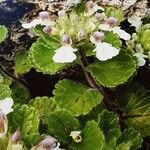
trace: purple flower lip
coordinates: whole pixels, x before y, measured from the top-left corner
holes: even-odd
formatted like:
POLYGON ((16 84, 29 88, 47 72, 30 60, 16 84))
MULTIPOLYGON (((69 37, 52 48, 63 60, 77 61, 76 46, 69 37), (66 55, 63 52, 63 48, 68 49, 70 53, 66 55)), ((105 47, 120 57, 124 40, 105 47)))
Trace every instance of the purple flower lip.
POLYGON ((62 40, 62 45, 68 44, 69 45, 73 44, 72 43, 71 37, 70 36, 66 34, 67 35, 63 35, 62 40))
POLYGON ((47 11, 43 11, 39 13, 39 18, 40 18, 44 20, 44 19, 48 19, 49 17, 49 13, 47 11))
POLYGON ((20 140, 21 133, 20 132, 18 128, 15 133, 12 135, 11 140, 16 143, 20 140))

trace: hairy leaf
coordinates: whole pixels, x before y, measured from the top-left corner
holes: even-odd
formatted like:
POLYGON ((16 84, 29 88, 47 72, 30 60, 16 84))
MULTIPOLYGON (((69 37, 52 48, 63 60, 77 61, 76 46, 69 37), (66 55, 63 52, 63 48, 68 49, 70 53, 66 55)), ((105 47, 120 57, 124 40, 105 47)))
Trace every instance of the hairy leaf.
POLYGON ((75 116, 84 115, 88 113, 92 110, 92 108, 99 104, 102 100, 103 96, 97 91, 86 86, 80 83, 73 81, 65 79, 66 80, 59 81, 58 85, 57 83, 56 85, 56 89, 54 90, 55 100, 58 105, 62 108, 64 108, 69 111, 75 116))
POLYGON ((79 124, 78 120, 71 115, 71 114, 64 110, 59 110, 59 111, 51 113, 50 117, 49 115, 48 128, 48 132, 50 135, 54 135, 59 141, 64 143, 68 143, 70 139, 69 134, 70 136, 71 131, 75 131, 75 130, 79 129, 79 124))
POLYGON ((36 98, 32 100, 31 104, 39 113, 41 120, 42 118, 43 123, 46 123, 47 125, 48 118, 51 114, 51 113, 56 111, 60 108, 55 104, 55 102, 53 98, 49 98, 45 96, 46 97, 36 97, 36 98))
POLYGON ((137 64, 135 63, 137 63, 131 55, 126 52, 122 50, 119 55, 109 60, 105 61, 100 61, 98 60, 93 63, 87 67, 87 69, 92 75, 96 80, 104 86, 112 88, 124 83, 133 75, 136 70, 137 64))
POLYGON ((125 118, 127 119, 127 124, 132 127, 133 127, 137 130, 144 136, 149 136, 150 134, 150 91, 145 90, 141 85, 133 83, 134 84, 130 83, 126 88, 127 89, 122 89, 122 91, 119 91, 118 100, 125 114, 125 118))
POLYGON ((32 66, 30 62, 29 63, 28 53, 26 52, 20 52, 16 54, 15 59, 15 74, 20 75, 24 74, 25 73, 29 72, 32 66))
POLYGON ((53 55, 55 54, 54 50, 58 49, 60 46, 55 40, 51 38, 51 39, 48 40, 50 41, 43 39, 45 38, 42 38, 38 40, 37 39, 36 43, 33 44, 29 52, 29 58, 33 66, 37 71, 42 72, 46 74, 54 74, 60 70, 64 68, 65 68, 66 65, 65 64, 55 63, 52 59, 53 55))
POLYGON ((9 115, 9 122, 11 133, 13 133, 17 130, 15 129, 20 129, 23 141, 24 141, 26 145, 30 147, 33 143, 34 145, 37 140, 39 135, 38 131, 39 121, 39 116, 37 112, 33 107, 30 107, 26 105, 19 106, 19 105, 15 107, 13 112, 9 115))
POLYGON ((1 76, 0 89, 0 100, 4 99, 11 96, 11 91, 9 85, 10 87, 11 81, 9 79, 1 76))
POLYGON ((105 141, 104 136, 98 125, 95 121, 91 121, 87 122, 87 123, 85 127, 81 133, 83 134, 81 134, 82 138, 82 141, 79 143, 74 144, 71 149, 76 150, 103 150, 104 142, 105 141))

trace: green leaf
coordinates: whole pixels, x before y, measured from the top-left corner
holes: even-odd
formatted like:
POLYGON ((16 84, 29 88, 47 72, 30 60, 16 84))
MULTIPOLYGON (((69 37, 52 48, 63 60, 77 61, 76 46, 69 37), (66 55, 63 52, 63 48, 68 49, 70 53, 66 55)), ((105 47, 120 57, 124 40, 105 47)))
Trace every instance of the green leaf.
POLYGON ((9 85, 10 87, 11 81, 9 79, 1 76, 0 89, 0 99, 2 100, 6 98, 11 96, 11 91, 9 85))
POLYGON ((133 56, 132 56, 126 52, 122 50, 121 50, 119 55, 109 60, 105 61, 100 61, 98 60, 93 63, 87 67, 87 71, 89 71, 94 78, 100 83, 104 86, 112 88, 124 83, 133 75, 136 70, 137 66, 137 63, 133 56))
MULTIPOLYGON (((124 130, 123 134, 121 136, 118 140, 117 142, 118 146, 117 147, 120 147, 120 144, 124 143, 128 143, 129 146, 130 144, 130 149, 128 150, 136 150, 141 147, 142 141, 142 139, 139 132, 135 131, 133 128, 129 128, 129 129, 124 130)), ((125 144, 124 147, 126 147, 125 144)), ((118 148, 116 149, 120 150, 118 148)))
POLYGON ((28 102, 29 102, 30 98, 30 94, 28 89, 26 88, 28 87, 26 87, 22 84, 21 83, 13 82, 10 87, 12 92, 11 95, 11 96, 15 102, 16 103, 24 104, 28 102))
POLYGON ((16 74, 19 75, 17 74, 21 75, 25 73, 29 72, 32 66, 29 61, 28 54, 27 52, 20 52, 16 54, 15 59, 15 74, 16 74))
POLYGON ((49 115, 48 128, 48 132, 50 135, 54 135, 58 141, 65 143, 68 143, 70 139, 69 134, 70 136, 71 131, 75 131, 75 130, 79 129, 79 124, 78 120, 71 115, 71 114, 64 110, 59 110, 59 111, 51 113, 50 117, 49 115))
POLYGON ((5 26, 1 25, 0 26, 0 44, 2 42, 6 39, 8 32, 7 28, 5 26))
POLYGON ((53 98, 49 98, 45 96, 46 97, 36 97, 36 98, 32 100, 31 104, 39 113, 41 120, 42 118, 43 123, 46 123, 46 125, 48 121, 48 117, 52 114, 51 113, 56 111, 60 109, 59 108, 55 103, 54 99, 53 98))
POLYGON ((60 70, 65 68, 66 64, 55 63, 52 59, 53 55, 56 53, 53 51, 57 49, 61 46, 53 39, 45 40, 42 38, 38 40, 32 45, 32 47, 30 49, 29 54, 29 58, 33 66, 37 71, 42 72, 46 74, 54 74, 60 70))
POLYGON ((54 97, 56 102, 61 108, 65 108, 66 110, 71 112, 72 114, 76 116, 88 114, 92 109, 94 107, 99 104, 102 100, 103 96, 97 91, 82 84, 77 82, 66 79, 64 80, 58 82, 60 83, 56 84, 56 88, 53 93, 54 93, 55 97, 54 97))
POLYGON ((21 132, 22 138, 22 139, 27 146, 30 147, 37 142, 37 141, 39 134, 38 130, 39 124, 39 116, 36 110, 32 107, 30 107, 26 105, 21 105, 23 106, 17 105, 14 109, 14 110, 9 116, 9 121, 10 129, 11 133, 13 133, 19 128, 21 132))
POLYGON ((150 51, 150 37, 149 39, 150 31, 150 24, 145 24, 147 25, 142 26, 140 30, 137 32, 138 38, 138 42, 142 45, 144 50, 146 51, 150 51))
POLYGON ((72 146, 72 149, 75 150, 103 150, 104 142, 105 141, 104 136, 98 125, 95 121, 88 121, 86 125, 82 132, 82 142, 74 144, 74 146, 72 146))
POLYGON ((113 147, 117 144, 116 143, 117 139, 120 137, 121 133, 121 132, 119 124, 119 120, 117 116, 112 112, 106 111, 108 110, 103 110, 103 112, 99 114, 98 118, 99 120, 99 126, 103 132, 105 136, 107 148, 108 146, 113 147))
POLYGON ((150 136, 150 91, 145 90, 141 85, 133 83, 130 83, 126 88, 121 90, 122 91, 118 91, 118 101, 120 104, 125 114, 125 116, 128 126, 133 127, 137 130, 144 136, 150 136))
POLYGON ((120 22, 124 21, 125 18, 124 17, 123 11, 121 9, 113 7, 106 7, 105 12, 106 16, 111 17, 113 16, 114 17, 117 19, 118 19, 119 23, 120 22))
POLYGON ((116 47, 116 48, 120 49, 120 48, 122 45, 122 43, 118 35, 113 33, 114 32, 106 32, 104 40, 104 42, 112 44, 112 46, 116 47))

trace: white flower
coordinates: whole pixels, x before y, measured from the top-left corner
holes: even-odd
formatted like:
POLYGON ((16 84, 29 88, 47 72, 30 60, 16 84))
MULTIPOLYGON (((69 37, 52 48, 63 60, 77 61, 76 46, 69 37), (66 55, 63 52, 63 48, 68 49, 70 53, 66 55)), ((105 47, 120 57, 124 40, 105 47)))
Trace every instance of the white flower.
POLYGON ((3 100, 0 100, 0 110, 6 115, 13 111, 13 107, 12 109, 13 103, 13 99, 11 98, 7 98, 3 100))
POLYGON ((97 3, 92 1, 90 1, 86 3, 86 10, 84 14, 86 16, 91 16, 92 15, 99 10, 105 11, 104 10, 104 8, 97 5, 97 3))
POLYGON ((62 38, 62 42, 63 46, 56 50, 55 49, 55 53, 53 57, 51 58, 55 61, 53 62, 60 63, 68 63, 72 62, 76 59, 76 55, 73 53, 77 51, 77 49, 72 48, 71 43, 72 45, 72 41, 69 35, 64 35, 62 38))
POLYGON ((99 60, 104 61, 105 61, 112 58, 113 57, 119 54, 119 50, 116 48, 112 46, 113 45, 105 42, 102 42, 102 40, 104 36, 103 32, 95 32, 90 38, 91 42, 95 44, 96 46, 96 48, 92 51, 95 52, 96 52, 96 56, 99 60))
POLYGON ((105 61, 112 58, 113 57, 119 54, 119 50, 116 48, 112 46, 113 45, 105 42, 102 42, 98 44, 94 50, 95 53, 96 51, 96 56, 99 60, 104 61, 105 61))
POLYGON ((29 29, 36 26, 37 25, 52 26, 56 25, 55 24, 54 22, 49 19, 49 16, 47 12, 45 11, 39 13, 39 17, 35 19, 29 23, 23 23, 22 26, 23 28, 28 29, 29 29))
POLYGON ((70 135, 75 142, 78 143, 82 141, 82 138, 80 134, 81 134, 81 131, 71 131, 70 135))
POLYGON ((145 58, 148 58, 148 56, 143 54, 144 53, 138 52, 133 55, 137 58, 138 62, 139 67, 140 66, 144 66, 146 62, 145 58))
POLYGON ((117 34, 120 38, 126 40, 130 40, 131 36, 130 34, 123 30, 119 27, 114 27, 113 29, 112 27, 112 31, 117 34))
POLYGON ((13 102, 12 98, 7 98, 3 100, 0 100, 0 138, 3 138, 6 134, 8 129, 8 125, 7 116, 6 115, 11 112, 13 111, 12 106, 13 106, 13 102))
POLYGON ((109 17, 106 21, 105 23, 99 25, 99 29, 103 30, 104 31, 111 31, 115 33, 122 39, 126 40, 130 40, 131 36, 130 34, 123 30, 118 26, 116 26, 117 22, 116 18, 112 17, 109 17))
POLYGON ((49 150, 47 149, 52 150, 63 150, 58 147, 60 147, 60 143, 58 143, 58 141, 54 138, 50 136, 48 136, 39 143, 30 150, 49 150))
POLYGON ((141 21, 142 18, 138 16, 134 15, 132 15, 128 20, 128 22, 132 25, 130 26, 134 26, 136 29, 137 30, 141 27, 142 23, 142 19, 141 21))

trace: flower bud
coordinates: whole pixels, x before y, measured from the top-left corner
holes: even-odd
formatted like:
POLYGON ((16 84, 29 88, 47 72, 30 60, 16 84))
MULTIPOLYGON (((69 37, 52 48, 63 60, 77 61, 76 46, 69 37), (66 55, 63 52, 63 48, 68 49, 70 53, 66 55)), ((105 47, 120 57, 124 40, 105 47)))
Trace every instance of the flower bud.
POLYGON ((20 139, 21 134, 19 130, 20 129, 16 130, 16 132, 12 135, 11 140, 12 142, 17 143, 20 139))
POLYGON ((6 116, 0 108, 0 138, 2 138, 6 135, 8 128, 8 122, 6 116))
POLYGON ((102 42, 104 35, 104 33, 102 32, 97 31, 95 32, 94 32, 92 36, 90 38, 91 42, 95 44, 102 42))
POLYGON ((49 19, 49 13, 47 11, 43 11, 39 13, 39 18, 44 19, 42 20, 46 19, 49 19))
POLYGON ((58 12, 58 17, 64 17, 66 14, 66 12, 62 10, 61 10, 59 11, 58 12))
POLYGON ((43 28, 43 32, 49 35, 52 33, 52 27, 50 26, 46 26, 43 28))
POLYGON ((81 131, 72 131, 70 134, 70 135, 72 138, 76 143, 80 143, 82 140, 82 138, 80 134, 81 134, 81 131))
POLYGON ((110 27, 112 27, 116 25, 118 21, 117 20, 115 17, 109 17, 106 21, 107 25, 108 23, 110 27))
POLYGON ((70 45, 72 44, 71 36, 70 38, 70 36, 66 34, 67 35, 63 35, 62 40, 62 45, 67 45, 65 44, 70 45))
POLYGON ((43 141, 41 141, 40 145, 44 148, 46 149, 50 148, 50 149, 54 148, 57 144, 58 141, 54 138, 50 136, 46 137, 43 141))
POLYGON ((104 20, 105 16, 105 13, 97 13, 96 12, 95 17, 97 21, 101 21, 104 20))
POLYGON ((81 29, 78 34, 78 39, 81 40, 85 38, 86 37, 86 33, 84 29, 81 29))

